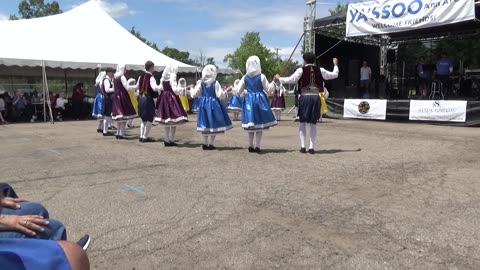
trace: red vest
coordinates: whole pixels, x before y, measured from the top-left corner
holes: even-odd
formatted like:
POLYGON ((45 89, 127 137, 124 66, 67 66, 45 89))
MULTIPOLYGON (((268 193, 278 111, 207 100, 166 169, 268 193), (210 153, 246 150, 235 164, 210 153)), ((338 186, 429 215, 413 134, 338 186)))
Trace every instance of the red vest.
POLYGON ((139 81, 139 86, 140 94, 146 95, 152 97, 154 97, 156 92, 152 89, 150 82, 150 80, 152 76, 151 74, 147 72, 140 76, 139 81))
POLYGON ((323 81, 324 81, 319 67, 308 65, 310 66, 305 66, 302 68, 303 70, 302 76, 298 82, 298 87, 300 94, 302 91, 302 89, 307 89, 313 87, 314 87, 318 88, 320 92, 323 92, 323 81))

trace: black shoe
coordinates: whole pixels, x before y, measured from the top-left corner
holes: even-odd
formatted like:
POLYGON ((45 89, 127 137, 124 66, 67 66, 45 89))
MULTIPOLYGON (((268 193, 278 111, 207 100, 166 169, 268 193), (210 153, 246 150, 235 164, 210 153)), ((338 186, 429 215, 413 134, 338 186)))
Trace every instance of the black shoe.
POLYGON ((257 146, 254 150, 255 153, 261 153, 261 149, 258 147, 257 146))
POLYGON ((304 153, 302 154, 306 153, 306 148, 301 148, 300 151, 300 153, 304 153))
POLYGON ((85 251, 87 250, 89 246, 91 241, 91 237, 89 235, 85 235, 81 237, 76 243, 78 245, 85 251))
POLYGON ((101 129, 97 129, 97 133, 103 133, 103 130, 101 129))
POLYGON ((171 141, 170 144, 170 146, 175 147, 179 145, 173 141, 171 141))
POLYGON ((142 138, 142 143, 149 143, 154 142, 156 141, 151 138, 144 138, 143 140, 142 138))
POLYGON ((248 150, 250 153, 254 153, 255 151, 256 150, 252 147, 249 147, 248 150))
POLYGON ((139 138, 139 142, 143 143, 144 141, 144 139, 143 138, 139 138))
POLYGON ((113 134, 106 132, 108 133, 103 133, 103 136, 115 136, 113 134))
POLYGON ((208 150, 209 147, 207 145, 203 144, 202 147, 203 150, 208 150))
POLYGON ((164 146, 167 147, 172 147, 172 145, 173 147, 172 142, 164 142, 164 146))
POLYGON ((118 140, 122 140, 126 139, 124 136, 116 135, 116 139, 118 140))
POLYGON ((213 145, 209 145, 208 148, 208 150, 216 150, 216 147, 213 145))
POLYGON ((314 155, 312 154, 316 154, 315 153, 314 149, 310 149, 309 148, 308 153, 314 155))

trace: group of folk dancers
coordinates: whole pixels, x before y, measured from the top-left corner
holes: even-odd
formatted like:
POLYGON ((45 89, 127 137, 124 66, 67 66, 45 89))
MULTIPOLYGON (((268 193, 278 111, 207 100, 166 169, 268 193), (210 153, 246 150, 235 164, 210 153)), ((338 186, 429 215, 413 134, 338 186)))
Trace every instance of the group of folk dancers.
POLYGON ((174 65, 166 66, 158 86, 153 74, 155 69, 153 61, 145 62, 145 72, 137 80, 125 78, 125 65, 119 64, 115 73, 112 69, 107 69, 99 74, 96 80, 97 93, 92 114, 99 119, 97 131, 105 136, 113 136, 107 131, 114 120, 117 124, 116 139, 125 139, 124 134, 125 128, 135 118, 141 118, 139 142, 146 143, 155 141, 148 136, 154 121, 164 126, 164 145, 168 147, 177 146, 175 142, 176 126, 188 122, 188 102, 187 95, 194 99, 193 110, 197 112, 197 130, 203 137, 202 150, 214 150, 216 136, 233 128, 232 122, 226 110, 234 112, 234 120, 238 120, 239 114, 242 113, 242 127, 248 134, 249 152, 260 153, 263 131, 275 126, 280 118, 280 113, 285 107, 283 84, 298 84, 299 94, 298 115, 299 121, 300 153, 307 153, 305 144, 307 123, 310 128, 310 144, 307 152, 314 154, 317 132, 316 125, 321 115, 321 104, 319 92, 323 92, 323 81, 338 78, 337 59, 333 58, 334 70, 330 72, 315 66, 315 54, 305 53, 303 57, 305 65, 289 77, 281 77, 277 74, 271 84, 262 73, 260 59, 256 56, 249 57, 246 63, 246 75, 225 90, 216 79, 217 75, 216 66, 208 65, 204 67, 201 79, 188 93, 185 79, 177 80, 178 67, 174 65), (273 94, 273 100, 270 106, 266 93, 273 94), (227 107, 222 104, 221 100, 225 100, 231 94, 227 107))

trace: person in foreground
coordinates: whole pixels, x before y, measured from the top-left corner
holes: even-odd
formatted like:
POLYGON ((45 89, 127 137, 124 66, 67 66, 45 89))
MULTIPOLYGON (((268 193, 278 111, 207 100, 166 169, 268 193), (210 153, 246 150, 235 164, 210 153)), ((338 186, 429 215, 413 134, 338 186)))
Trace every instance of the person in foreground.
POLYGON ((298 90, 300 95, 299 99, 298 114, 300 123, 299 126, 299 133, 301 145, 300 153, 306 153, 305 143, 306 133, 306 124, 310 124, 310 143, 308 152, 311 154, 315 153, 314 147, 315 147, 317 132, 317 128, 316 124, 320 118, 320 97, 318 93, 323 91, 323 81, 335 79, 339 76, 338 59, 333 58, 334 70, 331 72, 325 70, 325 69, 315 66, 315 54, 308 52, 303 55, 305 66, 296 70, 294 74, 287 78, 284 78, 277 74, 273 80, 278 81, 283 84, 294 84, 298 83, 298 90))
MULTIPOLYGON (((90 269, 89 261, 86 252, 78 245, 74 243, 66 241, 61 241, 15 238, 9 238, 7 239, 0 239, 0 263, 1 269, 16 270, 32 270, 41 269, 64 270, 86 270, 90 269)), ((0 205, 3 204, 4 199, 2 193, 0 193, 0 205)), ((1 205, 0 211, 2 211, 1 205)))

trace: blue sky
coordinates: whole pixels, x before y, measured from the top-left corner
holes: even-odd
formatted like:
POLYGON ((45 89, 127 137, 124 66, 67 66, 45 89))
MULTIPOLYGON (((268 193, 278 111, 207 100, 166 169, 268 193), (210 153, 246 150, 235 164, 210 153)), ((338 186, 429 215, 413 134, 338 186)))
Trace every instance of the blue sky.
MULTIPOLYGON (((239 46, 241 37, 248 31, 255 31, 260 32, 263 43, 270 48, 281 48, 279 54, 283 59, 288 57, 303 31, 303 18, 306 12, 305 0, 240 0, 234 1, 222 0, 102 0, 102 5, 117 22, 127 29, 134 26, 149 40, 157 43, 160 48, 167 46, 189 51, 194 59, 200 52, 209 57, 213 57, 220 66, 224 67, 223 58, 226 54, 231 53, 239 46)), ((17 13, 19 0, 1 0, 0 5, 0 20, 8 18, 8 14, 17 13)), ((317 0, 317 17, 323 17, 328 15, 328 9, 334 7, 337 2, 345 2, 345 0, 317 0)), ((86 0, 59 0, 61 8, 65 11, 88 1, 86 0)), ((294 57, 300 59, 299 52, 294 57)))

